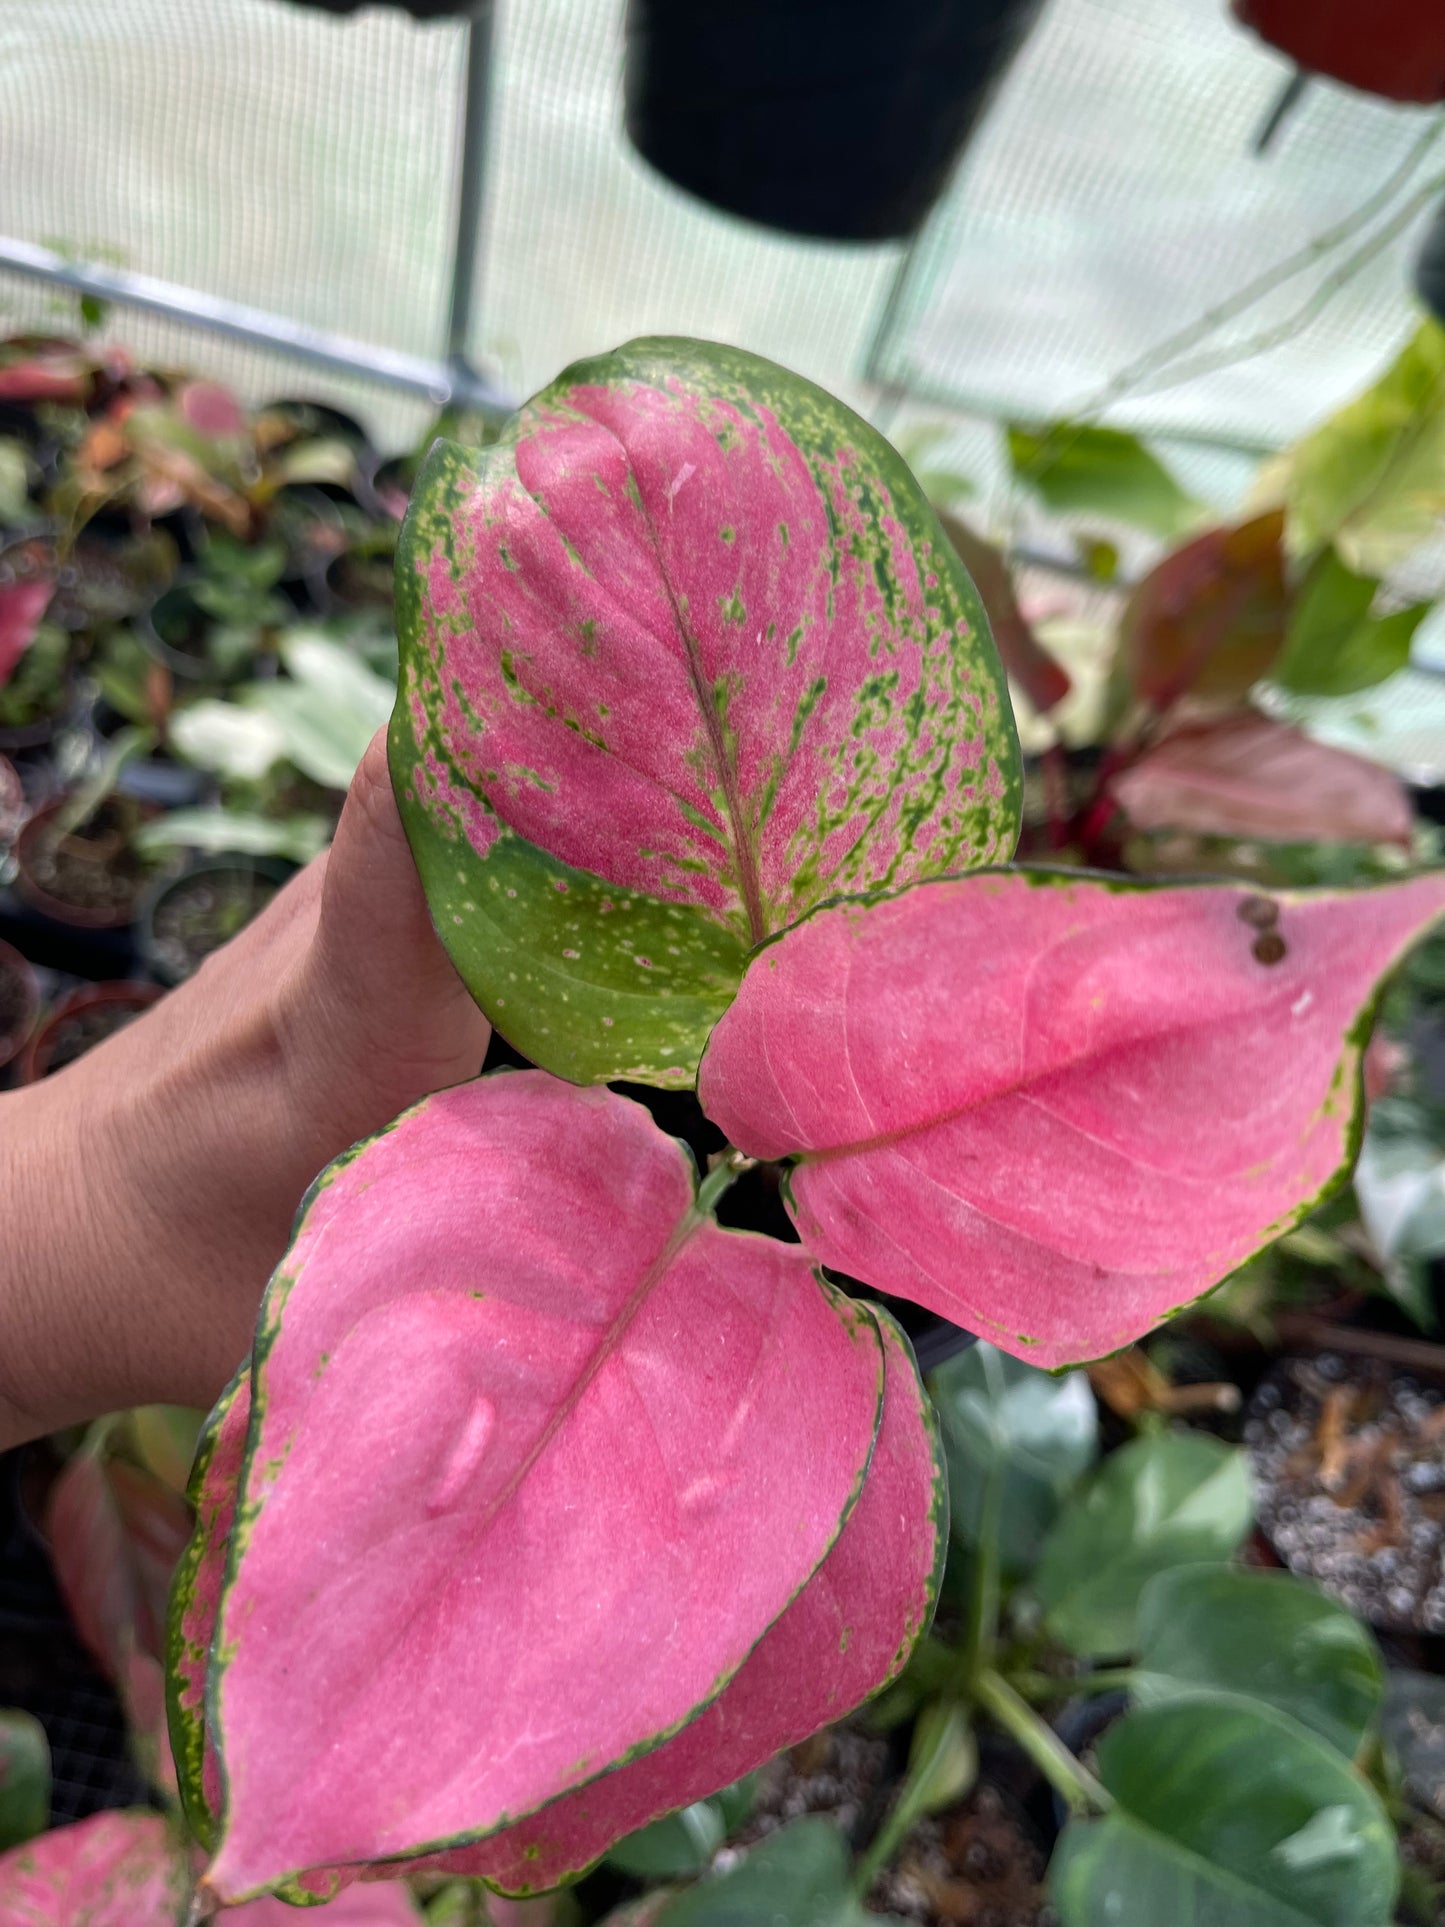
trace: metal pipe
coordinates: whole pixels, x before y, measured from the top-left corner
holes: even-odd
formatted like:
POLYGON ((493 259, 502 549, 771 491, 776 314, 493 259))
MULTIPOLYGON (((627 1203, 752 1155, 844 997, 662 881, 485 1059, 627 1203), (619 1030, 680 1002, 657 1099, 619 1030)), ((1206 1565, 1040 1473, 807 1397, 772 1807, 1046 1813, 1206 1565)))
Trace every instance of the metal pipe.
POLYGON ((512 403, 471 367, 368 344, 262 310, 145 275, 69 260, 48 248, 9 237, 0 237, 0 268, 109 301, 155 313, 250 344, 277 349, 334 372, 366 377, 424 398, 438 406, 452 402, 484 411, 509 412, 512 403))
POLYGON ((489 90, 493 28, 493 0, 476 0, 466 27, 465 74, 461 138, 454 217, 454 233, 447 333, 447 356, 450 367, 471 374, 468 351, 474 309, 485 188, 489 90))

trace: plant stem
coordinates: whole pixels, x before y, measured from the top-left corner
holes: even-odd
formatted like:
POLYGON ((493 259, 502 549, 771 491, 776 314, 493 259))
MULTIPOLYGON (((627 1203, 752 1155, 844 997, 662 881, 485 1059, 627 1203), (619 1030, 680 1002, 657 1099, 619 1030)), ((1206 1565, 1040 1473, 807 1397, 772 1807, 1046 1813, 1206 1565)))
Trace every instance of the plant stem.
POLYGON ((756 1164, 756 1160, 729 1146, 724 1148, 717 1156, 699 1186, 694 1209, 698 1216, 710 1215, 720 1199, 737 1179, 756 1164))
POLYGON ((974 1680, 973 1690, 978 1703, 1007 1731, 1074 1813, 1106 1812, 1114 1805, 1112 1797, 1075 1757, 1054 1731, 998 1673, 987 1667, 974 1680))
POLYGON ((1008 1682, 1027 1700, 1036 1700, 1102 1693, 1132 1687, 1135 1676, 1131 1668, 1101 1669, 1082 1675, 1060 1676, 1031 1671, 1019 1671, 1008 1675, 1008 1682))
POLYGON ((918 1759, 911 1760, 892 1806, 869 1847, 855 1867, 853 1883, 857 1898, 864 1901, 883 1868, 890 1862, 904 1838, 929 1807, 930 1786, 949 1749, 957 1744, 958 1730, 967 1731, 967 1714, 960 1704, 953 1709, 949 1717, 938 1720, 932 1746, 918 1759))

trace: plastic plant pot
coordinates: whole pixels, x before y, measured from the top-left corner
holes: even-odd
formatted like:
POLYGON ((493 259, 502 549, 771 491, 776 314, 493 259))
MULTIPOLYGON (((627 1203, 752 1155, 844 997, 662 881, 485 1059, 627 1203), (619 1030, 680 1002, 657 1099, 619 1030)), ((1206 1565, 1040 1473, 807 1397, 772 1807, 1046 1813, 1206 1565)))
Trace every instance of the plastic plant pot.
POLYGON ((214 673, 206 643, 214 621, 199 605, 185 579, 179 579, 138 617, 136 628, 148 651, 178 678, 192 683, 213 679, 214 673))
POLYGON ((104 801, 87 824, 65 838, 56 835, 55 819, 68 799, 59 797, 34 812, 21 829, 15 848, 18 869, 17 886, 25 899, 53 921, 84 929, 119 929, 133 922, 140 898, 158 873, 156 866, 142 863, 129 852, 129 835, 139 823, 160 814, 156 807, 119 794, 104 801))
POLYGON ((240 931, 269 902, 296 867, 278 859, 234 855, 195 864, 179 877, 168 878, 147 894, 138 919, 137 945, 149 971, 162 984, 175 985, 192 975, 206 957, 240 931))
POLYGON ((27 959, 7 943, 0 941, 0 1067, 7 1065, 22 1050, 33 1031, 40 1006, 40 991, 36 974, 27 959))
POLYGON ((885 241, 912 236, 942 193, 959 154, 1040 9, 1040 0, 899 0, 884 8, 869 0, 628 0, 624 88, 627 132, 639 153, 666 178, 716 207, 783 231, 832 240, 885 241))
POLYGON ((16 1066, 18 1083, 29 1085, 60 1070, 152 1007, 166 993, 161 986, 136 981, 83 985, 60 999, 31 1037, 16 1066))

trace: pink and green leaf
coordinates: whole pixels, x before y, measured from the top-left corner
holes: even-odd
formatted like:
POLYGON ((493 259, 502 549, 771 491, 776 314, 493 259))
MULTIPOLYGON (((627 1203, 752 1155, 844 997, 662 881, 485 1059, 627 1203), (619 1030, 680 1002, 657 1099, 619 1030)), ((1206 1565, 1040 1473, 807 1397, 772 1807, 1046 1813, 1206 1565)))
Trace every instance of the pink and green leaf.
POLYGON ((22 657, 30 646, 54 593, 54 584, 47 579, 17 581, 0 588, 0 689, 8 683, 22 657))
POLYGON ((1002 872, 921 885, 897 896, 824 908, 761 952, 709 1044, 698 1082, 703 1107, 734 1143, 759 1158, 793 1158, 788 1205, 805 1244, 820 1261, 935 1310, 1039 1366, 1096 1358, 1138 1337, 1210 1289, 1308 1211, 1342 1173, 1358 1148, 1362 1056, 1381 979, 1445 911, 1445 871, 1358 893, 1258 895, 1236 887, 1143 888, 1071 872, 1002 872))
POLYGON ((751 354, 679 339, 653 339, 572 367, 524 408, 495 446, 471 451, 439 442, 420 475, 397 555, 401 682, 391 730, 392 777, 437 926, 467 984, 502 1033, 535 1061, 577 1080, 690 1084, 707 1033, 734 993, 750 948, 832 894, 888 887, 1006 859, 1016 840, 1020 775, 1008 698, 979 597, 911 473, 875 430, 815 386, 751 354))
POLYGON ((195 1518, 193 1534, 178 1563, 170 1596, 166 1649, 167 1712, 170 1742, 183 1809, 194 1835, 208 1850, 213 1844, 221 1793, 219 1767, 206 1725, 205 1702, 207 1671, 226 1567, 244 1459, 250 1408, 250 1366, 246 1365, 225 1390, 201 1432, 188 1491, 195 1518))
POLYGON ((228 1903, 281 1886, 307 1868, 404 1856, 479 1839, 668 1739, 718 1694, 828 1554, 861 1488, 879 1418, 883 1360, 873 1319, 821 1285, 799 1248, 721 1229, 698 1208, 690 1158, 631 1101, 525 1072, 495 1076, 433 1096, 322 1174, 266 1298, 257 1342, 242 1494, 209 1672, 208 1716, 222 1766, 225 1812, 208 1886, 228 1903))
POLYGON ((181 1927, 190 1900, 186 1865, 172 1842, 166 1820, 158 1813, 134 1810, 104 1812, 47 1833, 0 1857, 0 1919, 9 1927, 181 1927))

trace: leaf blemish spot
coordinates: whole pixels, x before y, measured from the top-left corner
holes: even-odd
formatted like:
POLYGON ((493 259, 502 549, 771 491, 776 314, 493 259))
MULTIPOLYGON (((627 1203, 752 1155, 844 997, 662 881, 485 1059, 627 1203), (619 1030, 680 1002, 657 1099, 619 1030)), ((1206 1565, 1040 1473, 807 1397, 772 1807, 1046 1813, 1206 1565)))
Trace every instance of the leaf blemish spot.
POLYGON ((1271 930, 1261 934, 1255 940, 1252 946, 1252 955, 1261 965, 1272 966, 1282 961, 1287 956, 1287 946, 1283 938, 1275 931, 1271 930))
POLYGON ((1238 904, 1236 913, 1240 920, 1256 930, 1265 931, 1272 930, 1279 920, 1279 904, 1268 897, 1253 895, 1245 898, 1238 904))

